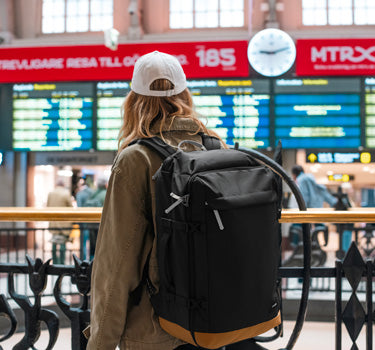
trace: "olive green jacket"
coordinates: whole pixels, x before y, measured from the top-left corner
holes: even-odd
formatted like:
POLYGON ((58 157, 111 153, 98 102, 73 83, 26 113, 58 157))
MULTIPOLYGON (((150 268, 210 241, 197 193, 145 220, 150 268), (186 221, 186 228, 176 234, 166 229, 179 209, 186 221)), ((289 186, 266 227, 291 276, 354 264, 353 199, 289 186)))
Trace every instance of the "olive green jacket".
MULTIPOLYGON (((154 225, 153 220, 155 209, 155 189, 152 177, 161 165, 161 159, 156 153, 141 145, 130 145, 122 151, 115 160, 109 182, 101 220, 92 274, 91 320, 90 331, 91 335, 88 342, 87 350, 114 350, 118 344, 121 350, 171 350, 183 344, 181 341, 167 334, 160 328, 159 323, 151 305, 145 287, 139 305, 133 305, 128 296, 140 283, 144 266, 149 252, 152 248, 149 266, 149 276, 153 284, 157 287, 159 282, 156 252, 156 242, 153 229, 154 225)), ((187 118, 177 117, 172 124, 163 130, 163 136, 168 143, 175 146, 181 141, 187 139, 202 142, 200 135, 191 135, 197 131, 197 125, 187 118)), ((161 125, 155 125, 154 129, 157 133, 161 125)), ((184 143, 187 147, 191 150, 192 145, 184 143)))

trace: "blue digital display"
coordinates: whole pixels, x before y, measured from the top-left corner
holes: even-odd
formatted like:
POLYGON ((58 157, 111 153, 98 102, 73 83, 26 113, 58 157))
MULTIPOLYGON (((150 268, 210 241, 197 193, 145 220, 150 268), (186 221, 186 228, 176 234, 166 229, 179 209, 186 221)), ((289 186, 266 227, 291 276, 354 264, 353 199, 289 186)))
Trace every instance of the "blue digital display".
POLYGON ((118 146, 118 139, 119 131, 122 125, 121 107, 124 101, 125 97, 130 91, 130 81, 117 81, 113 82, 99 82, 97 85, 97 150, 117 150, 118 146))
POLYGON ((371 77, 364 80, 365 90, 365 143, 366 147, 371 148, 375 148, 375 78, 371 77))
MULTIPOLYGON (((315 78, 303 79, 222 79, 188 80, 188 84, 198 116, 207 127, 215 132, 229 145, 234 145, 237 141, 241 147, 256 148, 275 147, 280 139, 285 149, 339 149, 360 147, 375 148, 375 78, 315 78)), ((81 83, 63 83, 17 84, 13 85, 13 100, 9 97, 8 115, 7 132, 2 132, 0 136, 10 135, 3 143, 2 149, 9 149, 31 151, 56 151, 89 150, 95 148, 99 150, 116 150, 118 145, 117 137, 122 124, 121 107, 127 94, 130 90, 130 81, 117 82, 81 83)))
POLYGON ((12 141, 14 150, 39 151, 45 150, 50 151, 88 150, 93 148, 93 88, 92 84, 80 83, 71 84, 63 83, 56 84, 17 84, 13 86, 13 116, 12 141))
MULTIPOLYGON (((270 97, 269 93, 270 85, 269 80, 252 80, 240 79, 230 80, 208 79, 206 80, 188 80, 187 84, 192 94, 194 105, 199 117, 208 128, 214 131, 229 145, 239 142, 240 146, 252 148, 265 148, 270 146, 270 97)), ((105 82, 97 84, 97 150, 116 150, 118 145, 117 139, 122 123, 120 109, 126 95, 130 90, 130 82, 125 81, 121 82, 105 82)))
POLYGON ((237 141, 242 147, 257 148, 266 148, 270 146, 270 105, 269 82, 265 80, 207 80, 205 81, 190 81, 188 84, 193 96, 193 100, 197 111, 201 119, 206 126, 217 133, 228 145, 234 145, 237 141))
POLYGON ((283 80, 283 85, 276 88, 275 100, 275 141, 281 140, 283 148, 358 148, 361 144, 361 129, 360 86, 358 78, 351 83, 346 81, 335 79, 317 79, 314 85, 314 79, 307 80, 308 85, 303 85, 303 79, 299 87, 288 86, 288 80, 283 80), (320 93, 315 93, 318 83, 320 93), (311 93, 311 83, 314 88, 314 93, 311 93))
MULTIPOLYGON (((321 125, 326 126, 335 125, 337 122, 337 117, 321 117, 307 118, 295 117, 281 116, 277 118, 277 126, 280 127, 293 125, 294 126, 312 126, 321 125)), ((340 119, 340 125, 345 126, 358 126, 358 116, 346 117, 342 116, 340 119)))
POLYGON ((307 95, 291 94, 286 95, 281 95, 277 96, 278 102, 280 104, 289 104, 293 102, 298 98, 299 103, 304 104, 315 104, 313 105, 330 103, 335 104, 339 103, 348 104, 356 104, 360 102, 360 96, 352 94, 353 95, 336 95, 338 94, 330 95, 319 95, 313 94, 307 95))

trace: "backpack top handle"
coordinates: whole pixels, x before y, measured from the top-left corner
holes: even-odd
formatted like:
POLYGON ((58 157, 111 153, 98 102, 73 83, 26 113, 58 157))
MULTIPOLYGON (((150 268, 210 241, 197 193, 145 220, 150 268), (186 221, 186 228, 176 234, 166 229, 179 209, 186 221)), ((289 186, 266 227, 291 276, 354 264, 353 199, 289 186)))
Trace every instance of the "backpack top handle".
POLYGON ((182 140, 178 145, 178 149, 182 151, 182 150, 181 146, 185 143, 187 143, 195 146, 199 148, 203 151, 207 151, 207 148, 203 145, 198 142, 191 140, 182 140))
POLYGON ((208 135, 202 132, 197 133, 202 137, 202 141, 203 145, 208 149, 206 150, 220 149, 221 147, 221 143, 219 139, 217 137, 208 135))

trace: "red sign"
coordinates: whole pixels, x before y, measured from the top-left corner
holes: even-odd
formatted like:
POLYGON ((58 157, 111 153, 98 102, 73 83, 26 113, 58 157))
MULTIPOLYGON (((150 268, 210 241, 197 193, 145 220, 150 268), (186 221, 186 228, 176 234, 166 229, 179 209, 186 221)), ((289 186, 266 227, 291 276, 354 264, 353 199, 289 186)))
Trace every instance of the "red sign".
POLYGON ((6 48, 0 49, 0 82, 6 83, 27 82, 70 81, 113 80, 129 80, 132 76, 134 64, 140 56, 155 50, 171 54, 177 57, 183 67, 188 78, 237 77, 249 77, 249 67, 247 59, 247 41, 227 41, 225 42, 188 42, 168 43, 120 44, 117 51, 113 51, 102 45, 45 47, 19 48, 6 48))
POLYGON ((319 75, 319 76, 375 75, 375 39, 301 39, 297 41, 297 50, 296 73, 299 76, 310 76, 319 75))

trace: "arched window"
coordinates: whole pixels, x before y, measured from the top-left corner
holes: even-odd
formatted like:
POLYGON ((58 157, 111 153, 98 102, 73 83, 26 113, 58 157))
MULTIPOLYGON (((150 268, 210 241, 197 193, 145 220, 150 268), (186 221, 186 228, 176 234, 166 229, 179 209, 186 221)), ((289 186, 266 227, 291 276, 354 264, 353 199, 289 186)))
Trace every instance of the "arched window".
POLYGON ((113 0, 43 0, 42 17, 42 33, 46 34, 55 33, 77 32, 100 31, 113 27, 113 0))
POLYGON ((244 0, 169 0, 169 25, 171 29, 200 28, 215 28, 244 27, 244 0))
POLYGON ((302 0, 302 19, 303 25, 375 25, 375 0, 302 0))

